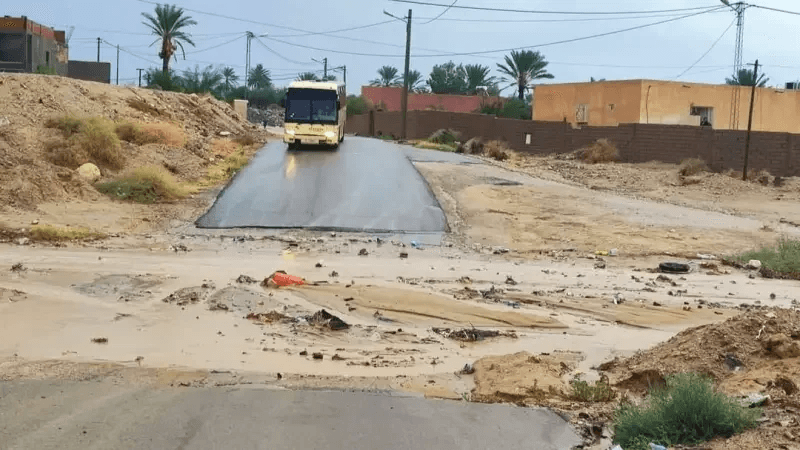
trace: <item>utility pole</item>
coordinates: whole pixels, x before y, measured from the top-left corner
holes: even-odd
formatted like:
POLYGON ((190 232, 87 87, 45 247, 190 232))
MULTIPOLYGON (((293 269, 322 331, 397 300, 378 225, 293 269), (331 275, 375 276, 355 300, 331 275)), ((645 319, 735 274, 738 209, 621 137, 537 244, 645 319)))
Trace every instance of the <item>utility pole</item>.
POLYGON ((327 80, 327 64, 328 60, 326 56, 324 59, 323 57, 324 65, 324 70, 323 79, 326 80, 327 80))
POLYGON ((100 54, 101 42, 102 40, 99 36, 97 39, 97 61, 99 64, 100 60, 100 54))
POLYGON ((116 69, 116 84, 119 85, 119 66, 120 48, 118 44, 117 46, 117 50, 116 69))
POLYGON ((412 10, 410 8, 407 17, 401 19, 385 11, 384 14, 406 23, 407 27, 405 62, 404 79, 401 101, 402 116, 401 139, 405 140, 407 137, 407 117, 408 95, 408 81, 410 58, 411 30, 412 16, 412 10))
POLYGON ((759 63, 756 59, 754 66, 753 85, 751 91, 751 95, 748 124, 745 146, 744 164, 743 171, 743 181, 747 181, 747 176, 749 153, 749 149, 751 137, 752 122, 754 107, 754 101, 756 88, 759 83, 758 72, 759 63))
POLYGON ((245 99, 249 99, 249 80, 250 64, 251 42, 254 37, 254 33, 247 31, 246 34, 247 39, 246 50, 246 55, 245 78, 245 99))
POLYGON ((142 73, 143 69, 144 70, 146 69, 139 68, 135 69, 138 71, 139 75, 139 77, 138 86, 141 87, 142 73))
POLYGON ((406 50, 405 57, 404 83, 401 102, 402 114, 402 120, 401 137, 403 140, 407 139, 407 108, 408 104, 409 76, 410 52, 411 35, 412 11, 410 8, 408 12, 407 23, 406 50))

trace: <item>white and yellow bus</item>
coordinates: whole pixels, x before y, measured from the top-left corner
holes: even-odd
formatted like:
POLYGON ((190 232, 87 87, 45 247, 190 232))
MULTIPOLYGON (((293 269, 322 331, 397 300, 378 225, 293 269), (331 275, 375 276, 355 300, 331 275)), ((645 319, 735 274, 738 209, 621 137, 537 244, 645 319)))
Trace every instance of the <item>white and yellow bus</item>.
POLYGON ((296 148, 300 145, 324 145, 336 147, 343 141, 346 116, 346 108, 347 100, 345 86, 332 82, 304 81, 295 81, 290 86, 284 100, 285 111, 284 140, 288 145, 290 149, 296 148))

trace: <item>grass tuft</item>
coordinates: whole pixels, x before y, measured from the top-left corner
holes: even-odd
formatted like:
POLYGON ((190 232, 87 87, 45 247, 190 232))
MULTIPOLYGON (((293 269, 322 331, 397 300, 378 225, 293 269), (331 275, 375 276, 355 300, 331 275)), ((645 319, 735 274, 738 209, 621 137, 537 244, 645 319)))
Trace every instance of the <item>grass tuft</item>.
POLYGON ((186 134, 181 128, 176 125, 168 123, 154 123, 136 124, 125 122, 116 125, 115 132, 120 139, 139 145, 154 144, 162 144, 173 147, 183 147, 187 140, 186 134))
POLYGON ((738 261, 742 263, 746 263, 750 260, 757 260, 761 261, 763 267, 776 272, 785 274, 800 273, 800 240, 793 240, 784 238, 779 241, 775 247, 764 247, 759 250, 749 251, 735 257, 734 260, 738 261))
POLYGON ((99 117, 93 117, 84 122, 81 132, 75 135, 70 138, 71 143, 78 146, 100 165, 104 165, 113 169, 118 170, 122 168, 124 163, 124 159, 122 154, 120 141, 116 133, 114 123, 107 119, 99 117))
POLYGON ((47 160, 56 165, 73 169, 75 169, 87 161, 88 157, 85 153, 75 146, 60 138, 47 141, 43 144, 47 160))
POLYGON ((188 190, 181 186, 168 171, 163 168, 154 166, 145 166, 133 170, 114 181, 99 184, 95 187, 102 193, 121 200, 132 201, 138 203, 149 204, 161 201, 178 199, 184 197, 188 194, 188 190))
POLYGON ((91 230, 87 228, 63 228, 50 225, 36 225, 31 228, 30 235, 33 240, 40 241, 57 242, 77 240, 92 240, 103 239, 108 236, 103 233, 91 230))
POLYGON ((576 152, 577 157, 585 162, 594 164, 599 163, 614 162, 619 160, 619 151, 617 147, 607 139, 603 138, 590 145, 577 151, 576 152))
POLYGON ((255 135, 249 133, 244 135, 235 137, 233 140, 236 144, 243 146, 250 146, 262 143, 255 135))
POLYGON ((643 405, 622 404, 615 414, 614 425, 614 442, 620 445, 627 450, 647 450, 650 442, 667 447, 678 445, 697 445, 719 436, 728 437, 756 426, 756 419, 762 414, 759 409, 749 409, 741 406, 734 400, 715 390, 710 380, 700 375, 686 373, 667 377, 667 387, 651 390, 649 397, 643 405))
POLYGON ((442 144, 426 141, 420 141, 413 145, 417 148, 450 152, 455 152, 457 149, 455 145, 449 144, 442 144))
POLYGON ((48 119, 44 125, 48 128, 53 128, 61 130, 65 138, 68 138, 78 133, 83 129, 84 121, 76 117, 68 115, 48 119))
POLYGON ((698 158, 690 158, 682 161, 679 168, 679 174, 682 176, 691 176, 699 174, 699 173, 708 171, 708 168, 706 164, 702 159, 698 158))
POLYGON ((428 141, 436 144, 455 145, 456 141, 460 141, 460 133, 454 130, 448 129, 440 129, 433 133, 428 139, 428 141))
POLYGON ((616 395, 608 383, 607 379, 603 379, 596 381, 593 385, 585 381, 581 380, 579 376, 575 376, 570 382, 570 387, 569 398, 576 401, 585 402, 607 402, 613 400, 616 395))

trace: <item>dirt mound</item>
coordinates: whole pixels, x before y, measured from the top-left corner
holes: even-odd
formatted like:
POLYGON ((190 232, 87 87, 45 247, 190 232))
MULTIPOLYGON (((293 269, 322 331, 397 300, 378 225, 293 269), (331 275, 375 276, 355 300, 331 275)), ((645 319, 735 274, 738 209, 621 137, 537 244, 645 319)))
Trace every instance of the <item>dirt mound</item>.
MULTIPOLYGON (((184 181, 199 179, 212 158, 211 140, 222 132, 230 133, 231 138, 254 134, 263 142, 267 135, 235 114, 232 107, 209 96, 190 95, 131 87, 123 87, 52 76, 26 74, 0 75, 0 102, 4 107, 0 115, 0 208, 9 206, 21 209, 33 209, 38 203, 75 199, 92 199, 99 195, 90 185, 76 177, 73 170, 54 164, 71 160, 64 155, 64 139, 58 129, 46 128, 50 119, 67 116, 82 119, 101 117, 117 123, 154 124, 176 124, 187 136, 182 146, 170 141, 140 145, 123 141, 121 148, 124 164, 119 170, 146 165, 161 165, 184 181)), ((104 176, 114 175, 116 170, 106 169, 104 176)))
POLYGON ((569 373, 577 361, 577 355, 572 353, 543 354, 535 356, 527 352, 521 352, 509 355, 484 357, 474 363, 474 375, 475 387, 472 392, 473 401, 492 403, 497 402, 510 402, 518 404, 533 404, 544 405, 563 399, 568 389, 567 383, 563 382, 563 376, 569 373))
POLYGON ((665 375, 681 372, 694 372, 707 375, 718 381, 723 381, 735 375, 740 378, 748 373, 778 360, 784 360, 787 365, 797 366, 800 353, 800 311, 775 309, 747 312, 729 319, 724 322, 687 329, 665 342, 625 360, 616 360, 603 365, 599 368, 607 373, 615 386, 639 392, 645 392, 649 385, 662 382, 665 375))

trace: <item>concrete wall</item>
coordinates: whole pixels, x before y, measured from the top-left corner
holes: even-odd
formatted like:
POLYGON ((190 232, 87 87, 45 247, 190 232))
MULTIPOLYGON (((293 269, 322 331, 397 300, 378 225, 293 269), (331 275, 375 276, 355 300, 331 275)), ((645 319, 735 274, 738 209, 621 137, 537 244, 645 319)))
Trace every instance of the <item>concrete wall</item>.
MULTIPOLYGON (((653 124, 625 124, 613 127, 590 127, 573 128, 569 123, 504 119, 488 115, 431 111, 411 111, 408 116, 408 139, 423 139, 442 127, 460 131, 464 140, 474 137, 503 140, 515 151, 532 154, 546 154, 570 152, 585 146, 601 138, 607 138, 618 147, 624 162, 644 162, 656 160, 671 163, 679 163, 686 158, 699 157, 706 161, 713 170, 720 171, 728 169, 742 170, 746 131, 716 130, 706 127, 653 124), (525 143, 530 135, 530 144, 525 143)), ((777 176, 800 176, 800 135, 787 133, 753 132, 752 137, 749 164, 752 169, 765 169, 777 176)), ((374 112, 348 118, 346 132, 362 135, 380 135, 400 137, 401 117, 399 112, 374 112)))
MULTIPOLYGON (((576 112, 580 105, 587 105, 588 113, 587 124, 591 126, 612 126, 624 123, 686 125, 700 126, 700 117, 690 114, 692 107, 712 107, 711 127, 720 130, 746 130, 750 101, 750 87, 646 80, 627 80, 589 83, 538 85, 535 91, 534 120, 559 121, 577 124, 576 112), (732 122, 731 106, 738 103, 738 119, 736 123, 732 122), (734 91, 738 91, 738 102, 735 101, 734 91)), ((800 133, 800 91, 795 91, 771 88, 757 88, 753 120, 753 130, 762 131, 800 133)))
MULTIPOLYGON (((455 112, 476 112, 485 104, 502 103, 502 99, 495 97, 457 95, 415 94, 409 93, 408 98, 408 110, 435 110, 455 112)), ((361 91, 363 96, 371 101, 375 107, 382 107, 387 111, 401 111, 402 87, 382 87, 362 86, 361 91)))
POLYGON ((68 77, 82 80, 99 82, 109 84, 111 79, 111 64, 106 62, 80 61, 72 60, 68 62, 68 77))

